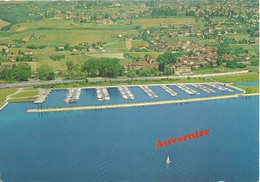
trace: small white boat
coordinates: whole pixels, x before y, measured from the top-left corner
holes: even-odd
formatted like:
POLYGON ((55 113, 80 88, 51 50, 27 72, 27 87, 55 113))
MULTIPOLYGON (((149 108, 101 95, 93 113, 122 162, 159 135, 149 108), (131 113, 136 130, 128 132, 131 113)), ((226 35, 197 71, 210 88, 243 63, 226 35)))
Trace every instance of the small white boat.
POLYGON ((171 163, 170 156, 168 155, 166 160, 166 164, 170 164, 171 163))

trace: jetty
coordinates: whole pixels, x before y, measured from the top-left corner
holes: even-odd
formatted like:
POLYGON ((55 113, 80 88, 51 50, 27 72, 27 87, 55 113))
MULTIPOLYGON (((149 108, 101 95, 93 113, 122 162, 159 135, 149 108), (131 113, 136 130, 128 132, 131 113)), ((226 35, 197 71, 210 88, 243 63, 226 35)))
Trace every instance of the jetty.
POLYGON ((175 86, 187 93, 191 95, 200 95, 200 93, 184 85, 176 84, 175 85, 175 86))
POLYGON ((124 100, 125 99, 126 100, 131 99, 135 99, 135 97, 132 93, 128 87, 124 86, 119 86, 118 89, 121 94, 124 100))
POLYGON ((231 95, 218 96, 210 97, 196 98, 188 99, 176 100, 156 101, 149 102, 135 103, 118 104, 114 105, 108 105, 88 106, 71 107, 61 108, 56 108, 36 109, 28 109, 27 112, 31 113, 35 113, 54 112, 68 111, 87 110, 106 109, 120 108, 135 107, 149 106, 158 105, 168 104, 181 103, 187 103, 192 102, 205 101, 221 99, 238 98, 239 96, 239 94, 235 94, 231 95))
POLYGON ((157 95, 147 86, 138 86, 151 98, 156 98, 159 96, 157 95))
POLYGON ((190 84, 193 86, 209 94, 217 93, 216 92, 215 90, 214 92, 214 90, 204 86, 200 84, 190 84))
POLYGON ((219 90, 225 92, 232 92, 234 91, 230 89, 226 87, 225 87, 212 83, 208 83, 207 85, 219 90))
POLYGON ((33 102, 36 104, 40 104, 46 101, 46 99, 49 95, 51 93, 51 89, 40 89, 39 91, 39 95, 38 98, 33 102))
POLYGON ((109 92, 108 92, 107 88, 103 87, 96 87, 97 100, 99 101, 106 100, 110 100, 109 92))
POLYGON ((172 90, 172 89, 165 85, 160 85, 160 87, 170 94, 170 95, 174 97, 178 95, 178 93, 172 90))

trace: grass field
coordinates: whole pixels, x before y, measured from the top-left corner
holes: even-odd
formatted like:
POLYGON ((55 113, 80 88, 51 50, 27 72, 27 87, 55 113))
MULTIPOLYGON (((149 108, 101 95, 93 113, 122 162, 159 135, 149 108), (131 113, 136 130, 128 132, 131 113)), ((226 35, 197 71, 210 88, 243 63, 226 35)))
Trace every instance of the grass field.
POLYGON ((250 87, 242 86, 235 86, 241 88, 245 90, 247 94, 254 93, 259 93, 259 86, 248 86, 250 87))
POLYGON ((170 23, 181 24, 195 24, 195 18, 152 18, 154 19, 150 18, 146 18, 148 19, 138 19, 133 21, 134 24, 136 25, 140 25, 143 27, 141 28, 154 27, 159 27, 161 23, 165 23, 170 24, 170 23))
POLYGON ((1 103, 6 99, 6 95, 7 96, 14 93, 19 89, 15 88, 13 89, 1 89, 0 92, 0 103, 1 103))
POLYGON ((251 81, 255 81, 259 80, 259 73, 253 72, 252 73, 242 74, 237 75, 221 76, 213 77, 213 80, 220 81, 218 82, 231 83, 242 82, 251 81))
POLYGON ((5 21, 1 19, 0 20, 0 29, 5 26, 9 25, 10 23, 5 21))
POLYGON ((204 74, 217 72, 221 71, 222 72, 227 72, 239 70, 240 69, 233 69, 225 67, 224 69, 221 67, 215 67, 213 68, 201 68, 196 70, 192 70, 193 73, 196 74, 204 74))
POLYGON ((132 85, 151 84, 158 84, 177 83, 195 83, 208 82, 212 81, 209 79, 201 78, 198 78, 194 79, 179 79, 171 80, 173 79, 155 80, 137 80, 118 82, 102 82, 88 83, 82 82, 63 84, 53 84, 41 86, 44 88, 65 88, 82 87, 101 86, 108 86, 127 85, 132 85))
POLYGON ((33 97, 37 95, 38 95, 38 91, 34 90, 35 91, 29 91, 21 92, 16 94, 11 97, 12 99, 20 97, 33 97))
POLYGON ((34 98, 16 98, 12 99, 14 98, 10 99, 9 98, 8 102, 24 102, 33 101, 36 99, 34 98))

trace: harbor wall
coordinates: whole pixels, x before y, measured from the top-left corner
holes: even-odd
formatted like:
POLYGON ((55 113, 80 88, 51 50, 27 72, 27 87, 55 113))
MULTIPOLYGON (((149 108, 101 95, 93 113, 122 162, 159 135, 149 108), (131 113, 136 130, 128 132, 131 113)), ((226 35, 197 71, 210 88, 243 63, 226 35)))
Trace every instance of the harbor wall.
POLYGON ((220 96, 212 97, 195 98, 191 99, 173 100, 161 101, 157 101, 138 103, 131 103, 123 104, 109 105, 91 106, 83 106, 68 108, 57 108, 39 109, 31 109, 27 110, 27 112, 32 113, 54 112, 69 111, 87 110, 104 109, 120 108, 133 107, 139 107, 146 106, 161 105, 166 104, 183 103, 192 102, 205 101, 222 99, 237 98, 239 97, 238 93, 233 95, 220 96))

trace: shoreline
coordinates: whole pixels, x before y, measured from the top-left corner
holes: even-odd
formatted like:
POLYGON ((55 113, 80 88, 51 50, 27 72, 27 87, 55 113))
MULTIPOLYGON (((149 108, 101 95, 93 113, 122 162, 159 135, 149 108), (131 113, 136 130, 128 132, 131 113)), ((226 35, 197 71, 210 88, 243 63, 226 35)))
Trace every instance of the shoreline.
POLYGON ((57 108, 39 109, 28 109, 27 112, 30 113, 35 113, 52 112, 71 111, 87 110, 104 109, 122 108, 133 107, 140 107, 145 106, 162 105, 166 104, 185 103, 202 101, 216 100, 234 98, 238 98, 239 96, 239 94, 234 94, 232 95, 221 96, 209 97, 196 98, 192 99, 176 100, 157 101, 150 102, 136 103, 118 104, 114 105, 110 105, 92 106, 83 106, 68 108, 57 108))

